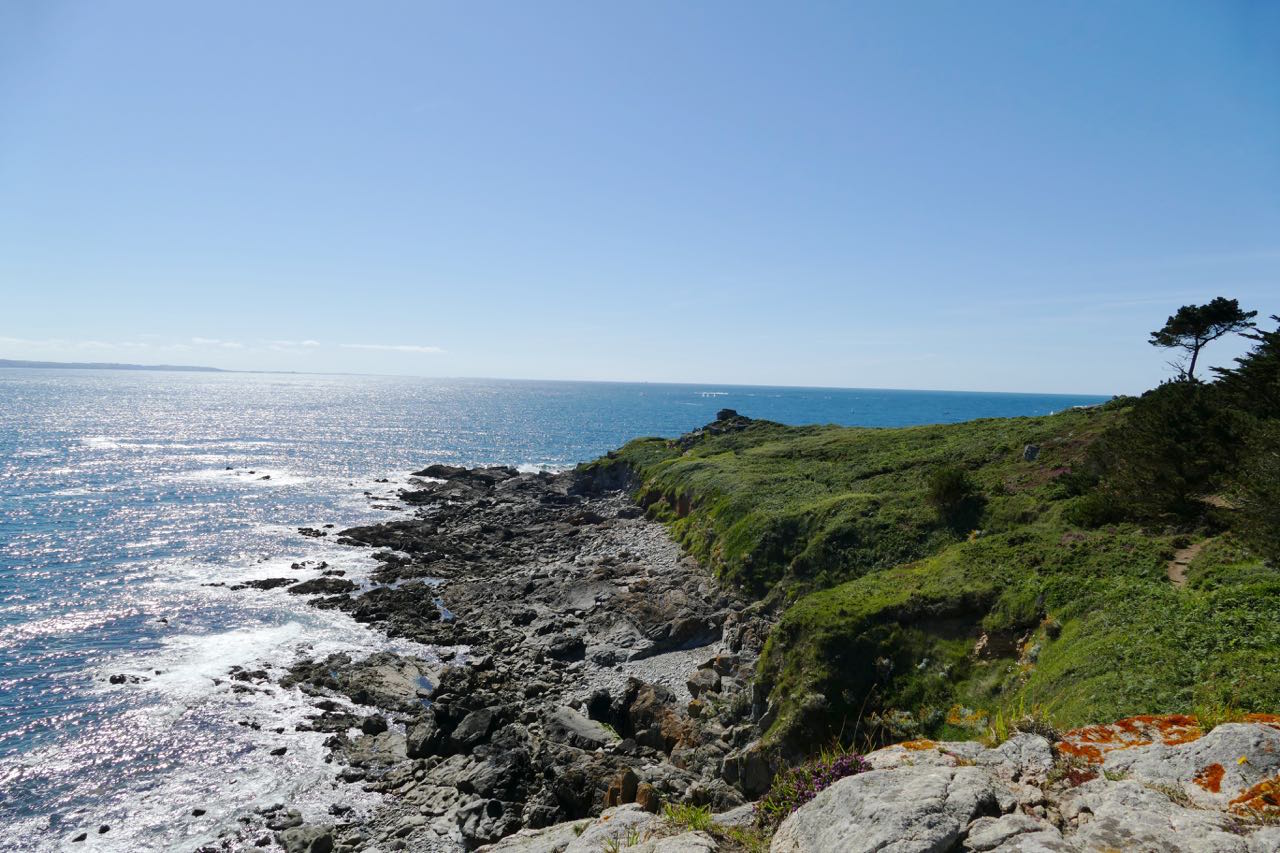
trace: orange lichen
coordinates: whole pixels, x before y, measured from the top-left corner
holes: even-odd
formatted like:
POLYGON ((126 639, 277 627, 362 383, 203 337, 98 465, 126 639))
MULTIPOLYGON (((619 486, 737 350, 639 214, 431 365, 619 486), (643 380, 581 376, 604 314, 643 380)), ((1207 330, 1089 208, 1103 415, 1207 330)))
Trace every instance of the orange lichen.
POLYGON ((1063 735, 1057 749, 1063 753, 1079 757, 1094 763, 1100 763, 1107 752, 1144 746, 1157 742, 1172 746, 1187 743, 1200 738, 1203 734, 1195 718, 1187 715, 1140 715, 1119 720, 1112 724, 1087 726, 1070 731, 1063 735))
POLYGON ((936 748, 936 742, 926 739, 918 739, 904 742, 900 744, 904 749, 915 751, 921 751, 936 748))
POLYGON ((1225 772, 1224 768, 1221 764, 1215 763, 1206 766, 1196 773, 1193 780, 1200 787, 1213 793, 1220 793, 1221 785, 1225 772))
POLYGON ((1262 812, 1273 813, 1280 812, 1280 776, 1261 782, 1246 790, 1230 802, 1232 810, 1239 812, 1262 812))
POLYGON ((1269 726, 1273 728, 1280 729, 1280 715, 1260 713, 1248 713, 1243 716, 1242 722, 1260 724, 1269 726))
MULTIPOLYGON (((988 714, 980 709, 975 710, 956 704, 949 709, 947 717, 948 724, 967 728, 975 728, 986 727, 988 720, 988 714)), ((979 641, 979 645, 983 647, 987 645, 987 637, 985 633, 979 641)), ((975 647, 975 653, 979 653, 979 649, 975 647)))

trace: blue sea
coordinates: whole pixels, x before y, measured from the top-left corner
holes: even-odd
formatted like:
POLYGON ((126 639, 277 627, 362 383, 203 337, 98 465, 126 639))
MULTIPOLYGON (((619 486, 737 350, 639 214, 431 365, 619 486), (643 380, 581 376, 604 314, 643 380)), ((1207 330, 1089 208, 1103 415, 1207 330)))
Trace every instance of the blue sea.
POLYGON ((679 434, 711 421, 721 407, 780 422, 886 426, 959 421, 982 417, 1042 415, 1105 398, 1082 396, 687 385, 445 380, 390 377, 0 369, 0 829, 6 850, 188 850, 211 841, 248 809, 288 800, 317 818, 335 801, 368 810, 374 802, 356 786, 338 786, 324 758, 323 735, 293 731, 309 708, 298 693, 280 690, 238 692, 226 676, 231 667, 266 668, 277 674, 300 657, 347 651, 359 655, 385 646, 430 656, 433 650, 386 640, 338 611, 312 611, 284 591, 238 590, 212 584, 286 575, 309 579, 321 560, 361 582, 373 565, 364 551, 298 535, 298 526, 346 526, 395 517, 394 496, 411 471, 431 462, 512 464, 528 469, 571 467, 638 436, 679 434), (281 743, 290 747, 283 757, 268 754, 281 743), (70 841, 87 830, 88 842, 70 841))

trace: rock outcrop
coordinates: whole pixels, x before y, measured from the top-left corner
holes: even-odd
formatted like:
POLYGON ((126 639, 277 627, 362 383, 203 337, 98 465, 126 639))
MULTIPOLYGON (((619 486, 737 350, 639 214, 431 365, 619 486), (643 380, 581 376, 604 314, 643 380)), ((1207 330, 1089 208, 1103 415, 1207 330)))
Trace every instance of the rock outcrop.
POLYGON ((788 817, 774 835, 770 853, 824 853, 831 850, 906 853, 959 850, 1004 853, 1019 851, 1201 851, 1205 853, 1277 853, 1280 843, 1280 718, 1256 716, 1249 722, 1224 724, 1203 735, 1192 717, 1136 717, 1068 732, 1055 745, 1039 735, 1021 734, 992 750, 971 742, 950 743, 916 742, 877 750, 866 757, 873 770, 838 781, 788 817))

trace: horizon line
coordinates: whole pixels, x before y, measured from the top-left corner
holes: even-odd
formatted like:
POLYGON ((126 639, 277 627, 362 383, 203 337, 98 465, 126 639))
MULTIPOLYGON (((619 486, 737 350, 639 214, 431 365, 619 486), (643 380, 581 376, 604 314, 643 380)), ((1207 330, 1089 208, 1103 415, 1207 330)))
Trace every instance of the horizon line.
POLYGON ((877 386, 842 386, 787 384, 757 384, 733 382, 602 379, 558 379, 490 376, 435 376, 419 374, 373 373, 337 371, 300 371, 261 369, 232 369, 196 365, 148 364, 115 362, 62 362, 42 360, 0 359, 0 369, 45 369, 100 370, 203 373, 285 375, 304 376, 340 376, 431 379, 445 381, 488 381, 534 383, 642 385, 660 385, 694 387, 711 386, 733 388, 810 390, 819 391, 881 391, 956 394, 1001 394, 1027 396, 1084 397, 1107 399, 1130 395, 1103 393, 921 388, 908 388, 877 386))

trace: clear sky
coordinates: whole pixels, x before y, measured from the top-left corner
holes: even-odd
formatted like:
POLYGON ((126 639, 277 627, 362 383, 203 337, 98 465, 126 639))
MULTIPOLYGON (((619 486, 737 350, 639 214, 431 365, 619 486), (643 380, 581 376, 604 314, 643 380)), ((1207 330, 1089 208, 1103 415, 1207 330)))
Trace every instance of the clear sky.
MULTIPOLYGON (((207 364, 221 367, 474 376, 1114 393, 1139 391, 1166 376, 1165 356, 1144 341, 1178 305, 1226 294, 1265 314, 1280 313, 1280 4, 1272 2, 629 2, 85 2, 0 5, 0 357, 207 364)), ((1217 344, 1207 360, 1224 363, 1240 345, 1217 344)))

